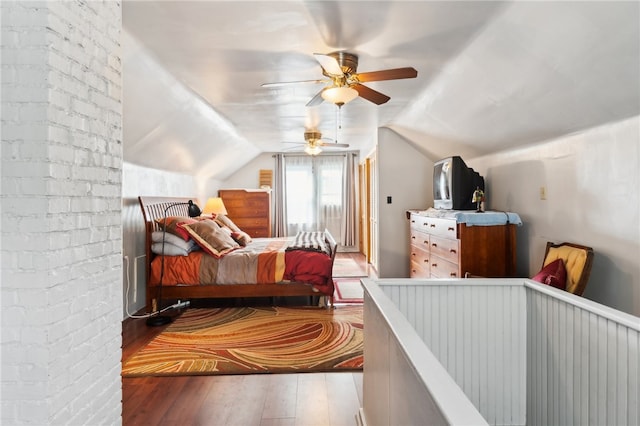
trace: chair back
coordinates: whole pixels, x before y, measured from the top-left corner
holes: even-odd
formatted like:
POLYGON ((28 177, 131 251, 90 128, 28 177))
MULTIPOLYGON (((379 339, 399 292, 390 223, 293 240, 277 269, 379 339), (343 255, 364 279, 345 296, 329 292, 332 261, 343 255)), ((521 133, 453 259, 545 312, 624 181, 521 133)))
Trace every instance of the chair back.
POLYGON ((567 275, 566 291, 580 296, 583 294, 590 276, 594 253, 593 249, 589 247, 567 242, 556 244, 551 242, 547 242, 543 267, 560 258, 564 261, 567 275))

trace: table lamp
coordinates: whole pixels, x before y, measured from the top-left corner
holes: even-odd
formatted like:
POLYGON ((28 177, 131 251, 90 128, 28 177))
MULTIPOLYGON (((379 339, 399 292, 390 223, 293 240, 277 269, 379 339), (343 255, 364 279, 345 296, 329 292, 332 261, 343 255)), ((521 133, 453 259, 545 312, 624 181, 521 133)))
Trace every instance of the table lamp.
POLYGON ((227 211, 223 202, 222 198, 218 197, 212 197, 207 200, 202 213, 205 214, 220 214, 227 215, 227 211))

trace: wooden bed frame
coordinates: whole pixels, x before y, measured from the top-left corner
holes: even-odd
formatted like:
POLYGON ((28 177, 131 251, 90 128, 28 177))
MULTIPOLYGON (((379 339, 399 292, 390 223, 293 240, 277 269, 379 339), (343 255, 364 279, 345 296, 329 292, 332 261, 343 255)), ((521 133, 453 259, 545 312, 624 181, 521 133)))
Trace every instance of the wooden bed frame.
MULTIPOLYGON (((314 290, 310 284, 292 282, 287 284, 269 285, 243 284, 182 286, 162 286, 162 296, 163 300, 180 299, 227 298, 294 296, 301 296, 328 297, 327 306, 333 307, 333 295, 327 296, 314 290)), ((182 205, 175 205, 167 212, 167 216, 188 216, 188 200, 197 200, 196 197, 189 198, 167 197, 158 197, 138 196, 139 201, 142 211, 145 225, 146 283, 146 308, 149 313, 155 311, 157 294, 159 286, 149 287, 151 267, 151 262, 156 255, 151 250, 151 232, 162 230, 154 220, 164 218, 165 210, 174 203, 186 203, 182 205)), ((331 261, 332 271, 338 244, 329 232, 325 231, 326 241, 331 249, 331 261)), ((334 279, 330 275, 329 280, 334 279)))

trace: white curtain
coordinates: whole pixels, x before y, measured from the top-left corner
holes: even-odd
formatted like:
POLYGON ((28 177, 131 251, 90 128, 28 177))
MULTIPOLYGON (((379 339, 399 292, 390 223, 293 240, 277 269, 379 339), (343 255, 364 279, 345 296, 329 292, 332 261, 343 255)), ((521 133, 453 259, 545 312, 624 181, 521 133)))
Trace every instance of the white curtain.
POLYGON ((287 222, 285 205, 286 201, 285 181, 284 156, 283 154, 278 154, 274 156, 275 158, 275 170, 274 189, 272 195, 274 209, 273 228, 273 237, 283 237, 287 236, 287 222))
POLYGON ((313 156, 303 155, 289 155, 279 154, 275 155, 275 180, 273 197, 274 205, 274 237, 295 235, 298 231, 320 231, 328 229, 340 245, 353 246, 357 244, 357 170, 358 158, 357 153, 344 153, 346 154, 313 156))
POLYGON ((358 156, 354 153, 348 153, 344 165, 345 170, 344 175, 343 204, 343 211, 341 227, 341 241, 342 245, 352 247, 358 245, 358 225, 357 217, 358 215, 357 207, 359 198, 358 195, 357 175, 358 165, 358 156))
POLYGON ((343 210, 343 178, 345 155, 325 155, 321 156, 284 156, 285 191, 286 196, 285 207, 287 222, 287 235, 294 235, 299 231, 320 231, 326 228, 338 239, 340 235, 343 210))

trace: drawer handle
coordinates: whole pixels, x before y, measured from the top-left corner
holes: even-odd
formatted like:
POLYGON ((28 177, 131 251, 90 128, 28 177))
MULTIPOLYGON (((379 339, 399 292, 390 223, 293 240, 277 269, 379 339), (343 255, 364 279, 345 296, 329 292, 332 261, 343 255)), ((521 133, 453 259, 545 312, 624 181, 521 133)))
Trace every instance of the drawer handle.
POLYGON ((411 255, 415 257, 416 255, 416 253, 411 253, 411 255))
POLYGON ((437 226, 435 224, 431 224, 430 227, 434 228, 437 226))
POLYGON ((454 228, 452 227, 448 227, 448 231, 454 231, 454 228))
POLYGON ((411 223, 415 223, 415 220, 411 220, 411 223))
POLYGON ((432 247, 437 247, 437 243, 432 243, 432 247))
POLYGON ((437 263, 434 263, 430 266, 434 267, 437 267, 437 263))
POLYGON ((416 237, 412 235, 411 238, 415 240, 416 238, 416 237))
POLYGON ((452 277, 456 277, 457 275, 457 273, 455 272, 451 272, 450 275, 452 277))
POLYGON ((454 254, 458 252, 454 249, 450 249, 450 253, 453 253, 454 254))
POLYGON ((423 244, 428 245, 428 240, 424 240, 423 243, 423 244))
POLYGON ((428 259, 424 259, 423 262, 428 264, 429 260, 428 259))

